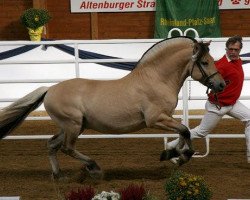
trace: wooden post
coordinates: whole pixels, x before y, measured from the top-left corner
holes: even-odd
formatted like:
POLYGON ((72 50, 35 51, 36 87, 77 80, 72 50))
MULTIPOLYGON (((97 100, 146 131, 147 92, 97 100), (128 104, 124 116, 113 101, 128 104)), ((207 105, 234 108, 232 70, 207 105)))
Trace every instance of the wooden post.
POLYGON ((33 8, 41 8, 46 9, 47 8, 47 4, 46 0, 33 0, 33 8))
MULTIPOLYGON (((47 0, 33 0, 33 8, 42 9, 47 9, 47 0)), ((49 28, 47 23, 44 27, 44 29, 43 33, 42 38, 49 38, 49 28)))
POLYGON ((91 13, 91 39, 98 39, 98 13, 94 12, 96 13, 91 13))

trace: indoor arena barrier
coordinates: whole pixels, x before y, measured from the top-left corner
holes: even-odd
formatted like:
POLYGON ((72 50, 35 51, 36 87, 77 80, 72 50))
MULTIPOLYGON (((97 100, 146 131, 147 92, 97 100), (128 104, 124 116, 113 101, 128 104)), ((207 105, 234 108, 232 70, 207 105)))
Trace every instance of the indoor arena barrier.
MULTIPOLYGON (((84 135, 82 134, 78 136, 81 139, 114 139, 143 138, 163 138, 164 140, 164 149, 167 149, 167 145, 169 137, 170 138, 176 138, 180 136, 177 134, 102 134, 94 135, 96 134, 90 135, 84 135)), ((204 154, 201 154, 197 151, 193 157, 195 157, 200 158, 205 157, 209 154, 210 150, 210 139, 214 138, 221 139, 245 138, 245 134, 209 134, 204 138, 205 140, 205 144, 206 150, 204 154)), ((54 135, 17 135, 13 136, 8 136, 2 139, 9 140, 35 140, 48 139, 52 137, 54 135)))
POLYGON ((4 197, 0 197, 0 200, 21 200, 21 197, 19 196, 8 196, 4 197))
MULTIPOLYGON (((0 46, 6 45, 10 46, 21 45, 39 45, 64 44, 73 45, 75 54, 74 59, 66 60, 40 60, 20 61, 10 60, 12 61, 2 60, 0 61, 0 65, 19 64, 26 64, 63 63, 74 63, 75 67, 75 77, 80 77, 80 72, 79 63, 91 63, 120 62, 118 63, 127 62, 137 62, 139 59, 122 59, 118 58, 114 59, 79 59, 78 48, 79 44, 99 44, 108 43, 106 44, 115 43, 129 43, 133 42, 140 43, 148 43, 153 44, 159 41, 158 39, 150 39, 146 40, 109 40, 97 41, 93 40, 89 41, 67 41, 52 41, 30 42, 20 41, 0 42, 0 46)), ((178 137, 178 134, 123 134, 119 135, 115 134, 109 135, 101 134, 103 135, 79 135, 80 138, 164 138, 164 148, 166 148, 166 144, 169 138, 174 138, 178 137)), ((187 126, 189 125, 188 123, 189 119, 194 118, 200 119, 203 116, 195 115, 189 115, 188 108, 188 104, 189 100, 200 99, 206 99, 206 97, 195 97, 189 96, 188 92, 189 88, 187 83, 193 79, 187 79, 184 84, 182 91, 182 95, 178 98, 182 100, 183 111, 183 115, 176 115, 173 117, 181 117, 183 123, 187 126)), ((64 80, 65 79, 31 79, 27 80, 23 79, 15 80, 11 80, 3 79, 5 80, 0 80, 0 84, 25 83, 50 83, 54 84, 64 80)), ((244 134, 211 134, 206 137, 206 151, 204 155, 196 155, 196 157, 203 157, 209 154, 209 142, 211 138, 245 138, 244 134)), ((23 139, 47 139, 53 135, 16 135, 7 137, 4 139, 23 139)), ((50 120, 50 117, 28 117, 27 120, 50 120)), ((12 98, 1 98, 0 102, 12 102, 18 99, 12 98)), ((219 38, 213 38, 214 42, 219 41, 217 42, 226 41, 219 38)), ((249 56, 242 59, 245 60, 250 60, 249 56)), ((243 97, 249 99, 250 97, 243 97)))

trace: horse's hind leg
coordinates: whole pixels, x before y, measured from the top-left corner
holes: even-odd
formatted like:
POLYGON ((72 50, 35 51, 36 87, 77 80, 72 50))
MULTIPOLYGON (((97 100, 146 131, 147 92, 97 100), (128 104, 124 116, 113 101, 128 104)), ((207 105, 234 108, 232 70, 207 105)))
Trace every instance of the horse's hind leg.
POLYGON ((74 158, 79 160, 85 164, 86 166, 87 171, 89 172, 92 177, 99 178, 102 176, 102 172, 100 168, 95 161, 91 159, 87 156, 82 154, 78 151, 75 148, 76 141, 78 137, 82 130, 81 131, 81 126, 78 125, 72 122, 73 123, 69 123, 65 124, 64 134, 65 136, 63 144, 61 148, 61 151, 66 154, 74 158))
POLYGON ((57 152, 61 147, 63 143, 64 135, 62 129, 61 132, 59 134, 55 135, 51 138, 48 140, 47 145, 49 152, 49 158, 52 168, 54 177, 57 178, 59 178, 61 175, 61 170, 60 170, 58 161, 57 156, 57 152))

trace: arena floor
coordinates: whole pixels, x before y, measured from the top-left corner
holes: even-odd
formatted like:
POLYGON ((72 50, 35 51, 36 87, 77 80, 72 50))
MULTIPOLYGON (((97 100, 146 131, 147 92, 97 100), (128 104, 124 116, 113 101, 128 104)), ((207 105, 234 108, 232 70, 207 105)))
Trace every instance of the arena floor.
MULTIPOLYGON (((91 185, 99 192, 103 191, 118 190, 132 183, 144 184, 147 189, 160 200, 166 199, 164 188, 164 184, 171 173, 176 167, 169 162, 159 162, 159 156, 164 147, 163 144, 163 139, 80 139, 77 144, 77 149, 94 159, 102 168, 104 172, 103 180, 96 181, 83 175, 81 171, 82 164, 59 152, 59 158, 62 169, 69 177, 68 181, 55 182, 51 178, 51 170, 47 155, 46 140, 2 140, 0 144, 0 196, 21 196, 21 200, 47 200, 63 199, 64 194, 73 189, 89 185, 91 185)), ((213 200, 236 199, 250 199, 250 164, 246 164, 245 139, 211 139, 210 149, 210 154, 204 158, 194 158, 180 169, 188 173, 203 176, 213 192, 213 200)), ((56 127, 51 121, 28 121, 16 130, 14 134, 51 134, 58 131, 56 127)), ((223 120, 213 133, 244 133, 244 127, 240 122, 233 120, 223 120)), ((204 151, 204 140, 197 139, 194 143, 195 149, 201 152, 204 151)), ((139 132, 144 133, 160 132, 158 130, 152 130, 146 129, 139 132)), ((192 121, 189 127, 194 127, 199 121, 192 121)), ((93 132, 90 130, 86 130, 87 135, 93 132)))

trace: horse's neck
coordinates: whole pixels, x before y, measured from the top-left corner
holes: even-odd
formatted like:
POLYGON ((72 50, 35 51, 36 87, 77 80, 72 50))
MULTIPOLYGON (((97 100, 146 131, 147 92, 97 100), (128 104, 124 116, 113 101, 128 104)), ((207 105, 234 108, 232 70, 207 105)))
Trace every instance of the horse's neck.
POLYGON ((175 52, 169 56, 156 55, 153 57, 145 61, 145 59, 143 62, 139 63, 135 70, 135 71, 141 79, 150 80, 152 84, 156 85, 157 84, 165 85, 168 89, 172 89, 174 91, 178 94, 185 80, 188 76, 189 75, 188 68, 189 64, 190 66, 190 61, 191 55, 189 51, 182 50, 182 53, 179 52, 181 51, 175 52))

